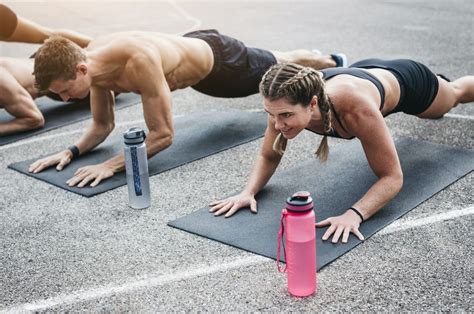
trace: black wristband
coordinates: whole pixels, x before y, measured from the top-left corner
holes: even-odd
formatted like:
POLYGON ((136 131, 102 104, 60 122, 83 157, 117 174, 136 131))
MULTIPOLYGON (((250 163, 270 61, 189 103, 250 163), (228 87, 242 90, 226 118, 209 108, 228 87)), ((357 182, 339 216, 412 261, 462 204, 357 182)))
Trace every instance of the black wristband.
POLYGON ((68 146, 68 150, 70 150, 72 154, 72 159, 73 159, 79 156, 80 154, 80 152, 77 146, 73 145, 69 147, 68 146))
POLYGON ((349 210, 351 210, 355 212, 361 219, 361 222, 364 222, 364 219, 362 213, 357 209, 353 207, 350 207, 349 210))

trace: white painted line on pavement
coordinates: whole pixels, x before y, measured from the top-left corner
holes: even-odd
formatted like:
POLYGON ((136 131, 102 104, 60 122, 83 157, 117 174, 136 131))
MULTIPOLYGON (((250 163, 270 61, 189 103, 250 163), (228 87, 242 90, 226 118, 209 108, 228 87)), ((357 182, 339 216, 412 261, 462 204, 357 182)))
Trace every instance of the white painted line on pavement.
POLYGON ((253 108, 255 109, 250 109, 244 111, 251 112, 264 112, 264 109, 258 108, 253 108))
POLYGON ((435 223, 460 217, 474 214, 474 206, 472 206, 459 210, 454 210, 443 213, 433 215, 423 218, 405 221, 396 221, 391 224, 377 233, 377 235, 384 235, 393 233, 417 227, 428 225, 435 223))
MULTIPOLYGON (((56 306, 72 304, 109 296, 113 294, 126 293, 132 292, 140 289, 149 288, 160 286, 170 283, 229 270, 236 268, 256 265, 272 261, 273 260, 260 256, 252 256, 225 263, 220 263, 210 266, 202 266, 176 273, 153 276, 144 279, 133 281, 119 285, 109 285, 97 288, 86 290, 81 290, 74 293, 59 296, 51 298, 18 305, 0 310, 0 313, 15 313, 29 311, 41 311, 49 309, 56 306)), ((468 215, 474 214, 474 205, 460 210, 455 210, 422 218, 400 222, 396 221, 381 231, 376 234, 381 235, 389 234, 417 227, 435 223, 468 215)))
POLYGON ((68 294, 24 304, 18 306, 2 309, 0 313, 4 313, 33 312, 46 310, 59 305, 67 305, 102 297, 106 297, 113 294, 128 293, 141 289, 155 287, 200 276, 212 274, 218 272, 223 272, 234 268, 250 266, 271 261, 270 259, 259 256, 251 256, 249 257, 240 259, 225 263, 217 263, 216 265, 195 267, 192 269, 186 270, 176 273, 160 275, 126 283, 121 285, 110 285, 88 290, 78 291, 74 293, 68 294))
POLYGON ((457 114, 446 113, 444 116, 444 117, 455 118, 471 120, 474 120, 474 116, 465 115, 461 115, 457 114))

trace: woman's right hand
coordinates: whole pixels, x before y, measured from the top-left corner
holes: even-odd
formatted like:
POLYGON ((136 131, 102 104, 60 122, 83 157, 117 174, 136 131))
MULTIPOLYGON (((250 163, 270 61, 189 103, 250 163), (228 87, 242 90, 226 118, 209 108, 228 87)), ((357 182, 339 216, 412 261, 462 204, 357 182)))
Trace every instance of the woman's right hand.
POLYGON ((213 206, 208 210, 214 213, 214 216, 218 216, 226 212, 225 217, 227 218, 231 216, 240 209, 246 207, 250 206, 251 212, 257 214, 257 203, 254 196, 250 194, 243 192, 239 194, 225 199, 212 202, 209 206, 213 206))

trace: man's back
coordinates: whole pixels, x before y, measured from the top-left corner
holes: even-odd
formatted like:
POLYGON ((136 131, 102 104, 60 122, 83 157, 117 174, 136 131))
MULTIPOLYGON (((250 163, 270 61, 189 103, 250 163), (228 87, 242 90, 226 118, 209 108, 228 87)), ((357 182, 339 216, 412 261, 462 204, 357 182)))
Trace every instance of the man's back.
POLYGON ((151 67, 160 66, 171 90, 183 88, 196 84, 210 73, 213 65, 213 53, 208 44, 203 40, 159 33, 141 32, 125 32, 123 33, 115 33, 100 37, 92 41, 86 49, 88 57, 96 75, 98 75, 92 84, 117 91, 124 91, 139 92, 136 87, 141 82, 130 82, 130 71, 134 71, 134 60, 141 59, 145 62, 149 62, 151 67))

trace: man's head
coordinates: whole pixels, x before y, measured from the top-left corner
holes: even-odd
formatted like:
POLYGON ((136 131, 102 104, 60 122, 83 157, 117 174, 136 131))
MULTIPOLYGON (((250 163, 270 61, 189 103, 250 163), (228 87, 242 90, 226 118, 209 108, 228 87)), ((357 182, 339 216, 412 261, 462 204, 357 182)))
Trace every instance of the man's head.
POLYGON ((67 100, 70 98, 85 98, 90 90, 91 80, 88 74, 88 68, 86 62, 86 55, 83 49, 68 39, 58 36, 53 36, 47 40, 38 50, 35 57, 34 72, 37 87, 42 92, 47 90, 60 95, 63 100, 67 100))

